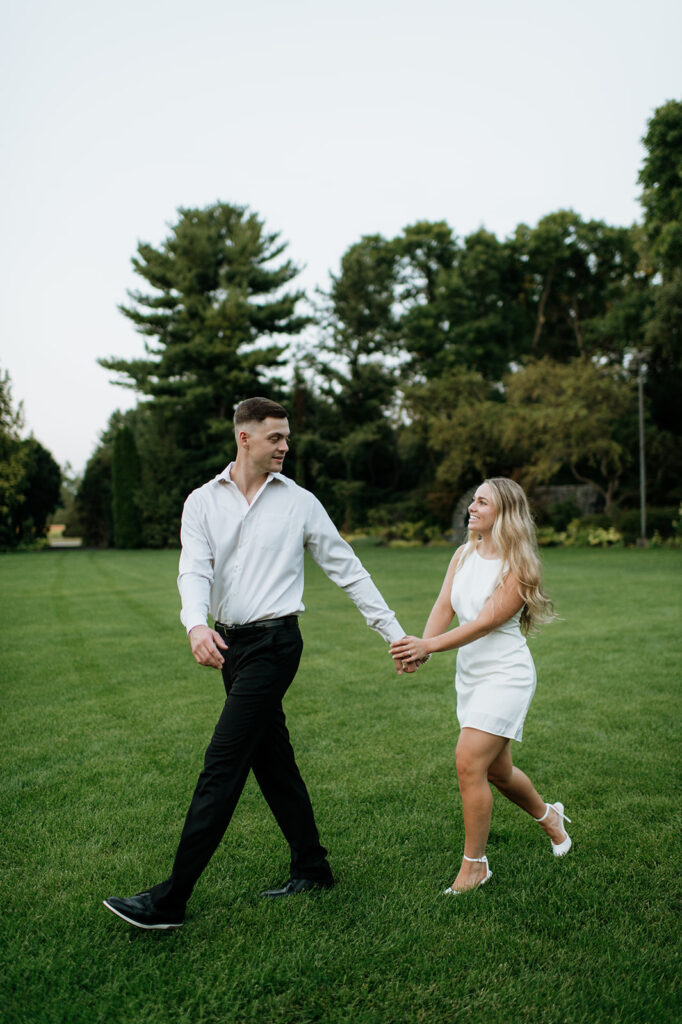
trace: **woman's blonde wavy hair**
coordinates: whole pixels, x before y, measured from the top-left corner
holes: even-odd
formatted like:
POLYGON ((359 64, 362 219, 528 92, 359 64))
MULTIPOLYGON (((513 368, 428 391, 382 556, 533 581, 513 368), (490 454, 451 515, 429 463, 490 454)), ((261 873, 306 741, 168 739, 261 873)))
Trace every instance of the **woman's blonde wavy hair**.
MULTIPOLYGON (((524 601, 520 619, 521 630, 526 635, 555 618, 552 602, 542 590, 542 569, 537 547, 534 524, 525 492, 515 481, 502 477, 483 480, 491 489, 496 515, 492 530, 492 540, 500 554, 503 564, 502 573, 510 571, 519 579, 519 592, 524 601)), ((468 532, 468 542, 458 562, 457 572, 475 548, 479 534, 475 529, 468 532)))

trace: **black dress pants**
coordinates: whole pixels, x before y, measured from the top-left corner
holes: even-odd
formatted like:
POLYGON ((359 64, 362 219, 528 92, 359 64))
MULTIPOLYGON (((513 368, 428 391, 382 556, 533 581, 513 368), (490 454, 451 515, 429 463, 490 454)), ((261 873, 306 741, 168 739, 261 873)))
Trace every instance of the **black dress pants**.
POLYGON ((222 671, 226 694, 226 701, 205 756, 204 764, 188 811, 170 878, 151 889, 152 900, 158 909, 182 911, 197 881, 224 835, 251 769, 267 802, 291 848, 291 876, 323 881, 332 879, 325 848, 321 846, 308 793, 295 761, 282 707, 282 700, 297 671, 303 644, 296 621, 272 628, 251 627, 225 631, 224 636, 228 644, 222 671))

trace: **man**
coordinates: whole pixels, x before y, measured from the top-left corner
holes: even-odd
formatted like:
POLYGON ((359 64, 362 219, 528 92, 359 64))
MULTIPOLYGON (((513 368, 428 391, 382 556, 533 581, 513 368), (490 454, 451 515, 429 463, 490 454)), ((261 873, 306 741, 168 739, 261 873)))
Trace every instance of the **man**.
POLYGON ((339 534, 318 499, 281 474, 290 434, 285 408, 263 397, 240 402, 235 414, 236 459, 218 477, 191 493, 184 506, 181 531, 182 549, 178 582, 182 603, 181 616, 197 663, 222 670, 227 699, 205 756, 205 761, 189 808, 170 878, 131 898, 109 897, 103 905, 127 922, 142 929, 171 929, 183 925, 186 904, 195 884, 222 839, 251 769, 291 849, 290 879, 284 886, 261 894, 273 898, 333 886, 334 879, 317 831, 309 796, 296 764, 281 702, 298 669, 302 646, 297 616, 302 612, 304 550, 308 551, 332 580, 343 588, 371 626, 389 643, 405 634, 354 552, 339 534), (207 625, 209 611, 215 620, 214 630, 207 625))

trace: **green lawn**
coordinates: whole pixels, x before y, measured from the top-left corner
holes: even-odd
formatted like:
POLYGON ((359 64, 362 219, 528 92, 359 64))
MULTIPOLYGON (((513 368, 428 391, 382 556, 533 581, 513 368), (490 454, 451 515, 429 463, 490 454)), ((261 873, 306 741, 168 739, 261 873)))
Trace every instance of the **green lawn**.
MULTIPOLYGON (((103 896, 131 894, 165 877, 222 697, 219 673, 195 666, 178 619, 177 552, 60 552, 0 556, 2 740, 0 897, 0 1016, 5 1024, 190 1024, 512 1022, 665 1022, 679 1019, 677 947, 680 894, 679 724, 681 551, 551 550, 545 554, 547 584, 561 618, 531 642, 540 682, 516 758, 546 798, 565 802, 575 846, 564 860, 553 859, 549 840, 528 817, 496 795, 488 854, 495 877, 479 893, 455 899, 438 895, 455 875, 464 840, 452 751, 457 737, 453 685, 455 654, 438 655, 414 677, 396 677, 379 636, 369 631, 350 602, 311 563, 302 626, 306 644, 301 670, 286 703, 294 744, 339 885, 327 893, 267 903, 257 893, 287 878, 287 849, 251 779, 226 838, 198 885, 182 931, 143 934, 113 917, 100 905, 103 896)), ((408 632, 421 631, 450 555, 446 548, 389 550, 363 547, 360 554, 408 632)))

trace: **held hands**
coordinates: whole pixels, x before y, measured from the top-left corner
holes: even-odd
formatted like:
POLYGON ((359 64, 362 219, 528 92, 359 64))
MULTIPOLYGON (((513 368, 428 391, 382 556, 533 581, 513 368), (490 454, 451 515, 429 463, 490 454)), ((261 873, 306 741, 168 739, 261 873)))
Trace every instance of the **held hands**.
POLYGON ((394 657, 394 663, 396 670, 399 675, 405 673, 411 674, 415 672, 418 666, 409 664, 407 662, 403 663, 403 662, 400 658, 394 657))
POLYGON ((219 648, 226 650, 228 646, 220 635, 209 627, 200 625, 192 628, 189 634, 189 640, 193 656, 199 665, 220 669, 224 663, 224 658, 221 654, 219 648))
POLYGON ((427 641, 413 636, 405 636, 399 640, 392 643, 390 647, 390 653, 394 660, 398 674, 404 671, 409 673, 413 672, 431 656, 427 648, 427 641))

